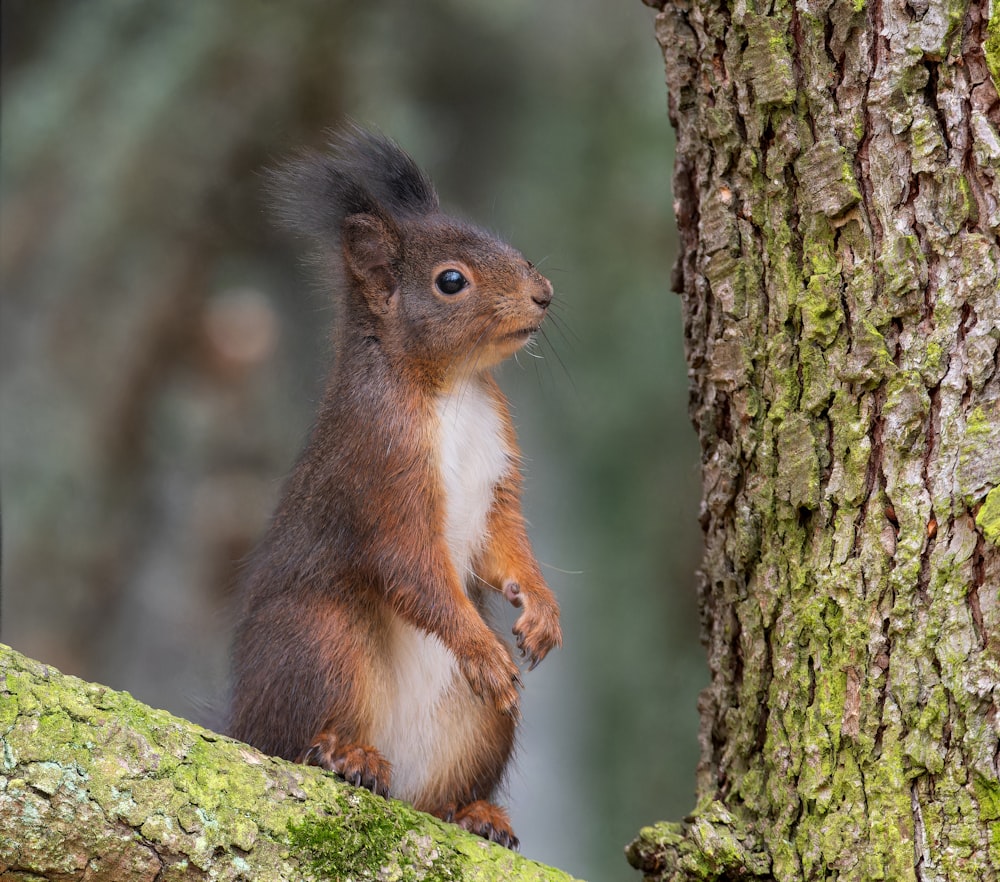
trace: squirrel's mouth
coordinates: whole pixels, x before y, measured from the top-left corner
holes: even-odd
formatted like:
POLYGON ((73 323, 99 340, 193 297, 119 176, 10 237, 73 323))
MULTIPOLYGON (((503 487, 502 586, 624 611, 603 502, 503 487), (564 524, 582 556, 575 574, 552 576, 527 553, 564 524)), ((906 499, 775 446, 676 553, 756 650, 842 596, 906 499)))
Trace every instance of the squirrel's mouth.
POLYGON ((503 335, 501 339, 514 341, 515 340, 526 340, 539 330, 540 326, 539 324, 535 324, 508 333, 503 335))

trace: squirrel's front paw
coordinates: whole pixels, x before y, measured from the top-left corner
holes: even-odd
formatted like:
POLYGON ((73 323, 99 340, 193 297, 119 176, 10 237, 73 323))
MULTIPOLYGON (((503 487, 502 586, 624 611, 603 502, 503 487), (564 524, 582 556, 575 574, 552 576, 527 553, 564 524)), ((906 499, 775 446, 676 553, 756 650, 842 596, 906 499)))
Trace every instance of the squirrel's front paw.
POLYGON ((491 635, 489 641, 484 641, 484 645, 459 660, 462 673, 474 693, 484 699, 493 703, 497 710, 507 715, 518 717, 519 696, 517 688, 520 683, 519 671, 506 647, 491 635))
POLYGON ((522 658, 527 657, 530 661, 529 670, 534 669, 544 658, 552 648, 561 646, 562 638, 558 608, 554 606, 532 604, 529 599, 527 607, 515 624, 513 630, 522 658))

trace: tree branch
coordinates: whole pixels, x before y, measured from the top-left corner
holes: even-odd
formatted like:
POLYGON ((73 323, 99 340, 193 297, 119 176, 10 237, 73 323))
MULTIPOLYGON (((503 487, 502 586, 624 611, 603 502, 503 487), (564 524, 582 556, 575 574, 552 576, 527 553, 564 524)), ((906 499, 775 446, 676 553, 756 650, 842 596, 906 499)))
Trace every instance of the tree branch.
POLYGON ((524 858, 394 800, 387 801, 338 780, 329 773, 266 756, 248 746, 137 702, 130 695, 63 675, 0 644, 0 878, 5 882, 39 879, 129 882, 192 880, 356 879, 569 880, 567 875, 524 858))
POLYGON ((663 822, 644 828, 626 850, 629 862, 649 877, 671 882, 719 882, 723 880, 764 880, 773 878, 771 860, 759 838, 746 829, 721 802, 714 801, 679 823, 663 822))

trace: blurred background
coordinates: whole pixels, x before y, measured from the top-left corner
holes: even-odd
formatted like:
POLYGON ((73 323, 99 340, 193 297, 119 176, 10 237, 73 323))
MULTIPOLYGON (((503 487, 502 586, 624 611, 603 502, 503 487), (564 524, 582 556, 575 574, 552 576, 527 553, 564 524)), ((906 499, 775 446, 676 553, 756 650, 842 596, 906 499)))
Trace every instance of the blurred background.
POLYGON ((681 817, 694 806, 698 690, 707 682, 693 593, 699 555, 697 442, 687 417, 679 301, 668 289, 676 242, 671 206, 672 135, 651 12, 637 0, 350 2, 339 0, 172 2, 161 0, 3 0, 0 141, 0 478, 3 528, 2 639, 22 652, 213 727, 224 715, 231 598, 242 560, 257 540, 308 428, 328 357, 326 294, 311 283, 297 246, 274 231, 262 198, 261 171, 302 146, 322 146, 324 130, 349 116, 399 139, 436 181, 445 207, 500 233, 550 275, 558 301, 536 359, 525 354, 502 369, 527 461, 526 507, 538 556, 563 607, 565 646, 526 678, 523 735, 508 797, 523 853, 592 880, 634 879, 621 850, 642 824, 681 817))

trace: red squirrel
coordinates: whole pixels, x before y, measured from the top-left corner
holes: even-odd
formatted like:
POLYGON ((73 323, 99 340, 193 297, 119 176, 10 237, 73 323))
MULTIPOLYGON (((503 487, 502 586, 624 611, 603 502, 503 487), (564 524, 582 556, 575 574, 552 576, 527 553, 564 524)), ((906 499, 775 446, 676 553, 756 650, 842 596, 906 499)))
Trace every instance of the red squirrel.
POLYGON ((280 216, 288 228, 309 238, 335 304, 334 359, 312 431, 242 586, 243 606, 234 641, 230 734, 270 754, 323 767, 380 795, 390 795, 510 848, 519 845, 505 810, 491 802, 511 755, 519 712, 519 671, 510 649, 483 617, 487 592, 498 591, 522 611, 513 629, 518 647, 533 667, 562 642, 558 605, 533 555, 520 505, 520 456, 508 404, 490 372, 526 344, 539 329, 553 296, 552 285, 520 253, 494 236, 442 213, 433 184, 396 143, 356 127, 340 135, 329 153, 305 155, 274 175, 280 216))

